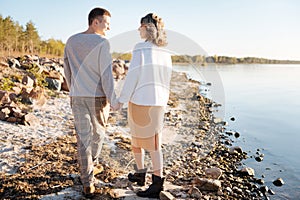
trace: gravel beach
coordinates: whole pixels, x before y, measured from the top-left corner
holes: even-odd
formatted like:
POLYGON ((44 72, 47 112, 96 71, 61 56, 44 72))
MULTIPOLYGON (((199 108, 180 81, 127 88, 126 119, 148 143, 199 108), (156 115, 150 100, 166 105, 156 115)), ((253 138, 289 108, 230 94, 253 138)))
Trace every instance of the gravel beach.
MULTIPOLYGON (((188 79, 185 74, 173 72, 170 98, 165 116, 165 126, 163 134, 163 145, 165 174, 166 178, 165 191, 161 193, 161 199, 263 199, 268 191, 263 192, 257 185, 253 169, 242 166, 241 161, 247 157, 246 153, 239 147, 232 146, 232 141, 226 133, 225 122, 214 118, 212 111, 218 105, 198 94, 199 83, 188 79)), ((40 122, 32 126, 18 125, 6 122, 0 121, 0 199, 86 199, 82 194, 82 187, 80 183, 76 154, 76 139, 74 131, 73 121, 67 93, 59 93, 55 97, 51 97, 44 106, 31 110, 40 122)), ((133 157, 130 150, 130 136, 126 118, 126 110, 125 106, 120 112, 112 112, 109 119, 110 124, 107 128, 107 135, 105 144, 103 148, 101 162, 97 166, 102 172, 95 176, 99 179, 94 199, 140 199, 134 193, 142 188, 127 181, 127 174, 133 170, 133 157)), ((151 169, 149 155, 146 153, 146 164, 151 169)), ((147 178, 147 183, 150 183, 150 172, 147 178)))

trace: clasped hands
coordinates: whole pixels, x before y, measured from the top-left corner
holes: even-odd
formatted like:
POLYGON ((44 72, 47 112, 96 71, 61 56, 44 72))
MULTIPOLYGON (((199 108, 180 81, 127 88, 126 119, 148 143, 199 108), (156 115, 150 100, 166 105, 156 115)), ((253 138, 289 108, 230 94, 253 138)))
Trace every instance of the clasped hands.
POLYGON ((121 110, 122 106, 123 108, 123 103, 118 102, 117 104, 113 105, 110 106, 113 111, 117 111, 121 110))

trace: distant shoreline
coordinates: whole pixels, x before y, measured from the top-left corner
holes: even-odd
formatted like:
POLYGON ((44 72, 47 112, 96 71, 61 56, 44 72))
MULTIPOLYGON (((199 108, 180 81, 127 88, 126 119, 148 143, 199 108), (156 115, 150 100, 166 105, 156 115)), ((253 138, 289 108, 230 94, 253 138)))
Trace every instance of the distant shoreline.
POLYGON ((290 65, 298 65, 300 64, 300 60, 299 63, 234 63, 236 64, 228 63, 201 63, 185 62, 187 63, 181 62, 174 62, 172 63, 173 65, 186 66, 192 65, 204 67, 206 66, 215 64, 216 65, 240 65, 238 64, 249 65, 257 64, 268 65, 275 65, 279 64, 290 65))
POLYGON ((173 62, 173 65, 188 65, 192 64, 198 66, 205 66, 213 64, 220 65, 227 65, 244 64, 250 64, 248 65, 255 64, 267 64, 265 65, 274 64, 286 64, 291 65, 296 64, 300 64, 300 61, 288 61, 266 62, 267 63, 261 62, 240 62, 236 63, 228 62, 206 62, 202 63, 190 61, 191 62, 173 62))
POLYGON ((199 65, 205 66, 205 65, 214 63, 215 64, 300 64, 300 60, 284 60, 270 59, 255 57, 245 57, 239 58, 235 57, 221 56, 216 55, 212 56, 196 55, 192 56, 186 55, 173 55, 172 58, 172 62, 175 63, 193 63, 199 65))

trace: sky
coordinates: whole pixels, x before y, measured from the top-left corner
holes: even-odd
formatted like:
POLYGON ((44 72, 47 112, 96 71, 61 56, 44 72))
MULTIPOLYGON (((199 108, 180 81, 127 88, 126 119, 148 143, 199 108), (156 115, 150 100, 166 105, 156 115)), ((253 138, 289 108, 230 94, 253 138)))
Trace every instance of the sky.
MULTIPOLYGON (((87 21, 88 12, 95 7, 103 7, 110 11, 112 15, 111 22, 111 29, 107 34, 107 38, 114 38, 128 32, 132 32, 136 33, 139 26, 140 18, 149 13, 156 13, 164 20, 166 29, 176 34, 174 35, 176 43, 184 49, 185 39, 194 42, 200 47, 209 55, 216 55, 240 57, 246 57, 250 56, 267 58, 272 59, 279 59, 300 60, 300 1, 296 0, 184 0, 150 0, 147 1, 137 0, 31 0, 0 0, 0 16, 5 17, 10 16, 15 21, 24 26, 31 20, 34 24, 42 40, 46 40, 52 38, 66 42, 69 36, 86 30, 88 26, 87 21)), ((187 50, 187 54, 199 55, 201 50, 189 45, 191 52, 187 50)))

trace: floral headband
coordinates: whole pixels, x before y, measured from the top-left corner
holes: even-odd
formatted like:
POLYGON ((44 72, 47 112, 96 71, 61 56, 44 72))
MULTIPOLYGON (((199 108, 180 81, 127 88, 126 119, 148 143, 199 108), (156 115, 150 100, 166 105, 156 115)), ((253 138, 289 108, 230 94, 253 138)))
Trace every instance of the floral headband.
POLYGON ((162 29, 164 28, 164 24, 162 20, 163 19, 157 16, 159 15, 152 13, 147 14, 145 17, 144 16, 141 20, 141 23, 153 23, 157 29, 162 29))

